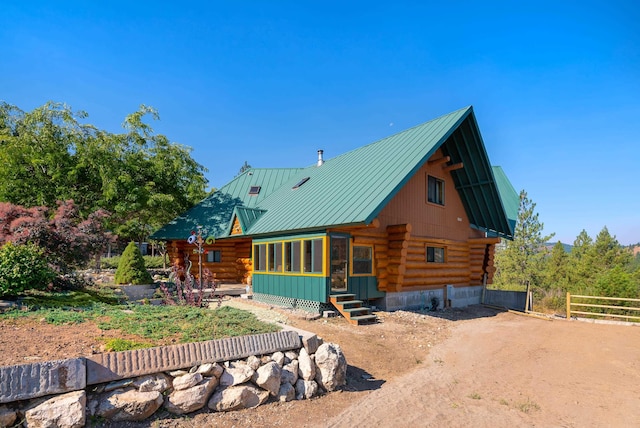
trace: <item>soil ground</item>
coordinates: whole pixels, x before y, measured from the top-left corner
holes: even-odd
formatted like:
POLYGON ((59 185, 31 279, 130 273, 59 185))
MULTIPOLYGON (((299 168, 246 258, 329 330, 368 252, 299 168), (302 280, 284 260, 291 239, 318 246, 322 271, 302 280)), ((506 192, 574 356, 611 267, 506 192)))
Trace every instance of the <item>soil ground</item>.
MULTIPOLYGON (((253 310, 260 318, 279 321, 316 333, 325 340, 339 344, 348 360, 347 384, 343 391, 335 392, 310 400, 285 403, 270 403, 255 409, 225 413, 202 412, 185 417, 175 417, 165 412, 158 415, 156 420, 134 424, 114 424, 110 426, 197 427, 206 426, 229 427, 353 427, 364 426, 404 427, 627 427, 640 425, 640 327, 541 319, 475 306, 464 309, 422 314, 410 312, 378 313, 380 323, 366 326, 351 326, 343 318, 304 320, 294 313, 239 299, 233 299, 224 303, 253 310)), ((103 333, 96 327, 87 325, 54 327, 43 323, 0 320, 0 365, 19 364, 34 361, 89 355, 99 349, 103 333)))

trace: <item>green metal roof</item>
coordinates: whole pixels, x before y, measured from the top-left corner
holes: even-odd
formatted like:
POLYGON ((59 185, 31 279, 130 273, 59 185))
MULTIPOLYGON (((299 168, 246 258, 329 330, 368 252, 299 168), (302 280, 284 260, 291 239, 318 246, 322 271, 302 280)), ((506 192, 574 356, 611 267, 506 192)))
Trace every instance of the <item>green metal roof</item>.
POLYGON ((470 111, 467 117, 453 132, 442 146, 443 155, 450 157, 450 164, 462 163, 465 167, 451 171, 456 188, 460 196, 471 224, 476 227, 496 234, 500 236, 511 237, 514 229, 510 225, 502 203, 485 148, 473 111, 470 111))
POLYGON ((256 222, 258 218, 266 212, 266 210, 254 208, 250 208, 239 206, 235 206, 233 214, 231 219, 232 221, 228 223, 228 228, 225 235, 231 235, 231 231, 233 224, 233 219, 237 218, 240 224, 241 228, 244 233, 249 230, 252 225, 256 222))
POLYGON ((493 166, 493 173, 503 205, 512 231, 515 231, 515 226, 518 216, 520 201, 519 195, 500 166, 493 166))
MULTIPOLYGON (((215 203, 208 203, 209 198, 172 223, 173 230, 180 230, 179 237, 186 237, 193 228, 183 225, 208 222, 216 233, 216 237, 222 237, 230 233, 230 223, 235 213, 242 225, 244 234, 253 236, 321 230, 333 226, 370 223, 406 183, 440 147, 451 159, 451 163, 463 162, 465 167, 451 172, 471 223, 476 227, 509 237, 512 233, 477 125, 472 107, 467 107, 328 160, 323 165, 291 170, 254 170, 253 180, 243 174, 211 196, 215 203), (249 186, 269 182, 256 197, 247 197, 249 186), (261 211, 252 212, 235 209, 236 207, 255 208, 261 211), (292 188, 304 178, 309 179, 298 188, 292 188), (270 175, 267 171, 283 171, 278 175, 270 175), (221 212, 214 212, 219 205, 221 212)), ((162 229, 153 235, 159 239, 171 239, 177 234, 162 229)))
MULTIPOLYGON (((281 186, 283 182, 287 180, 300 169, 296 168, 288 169, 275 169, 251 169, 246 171, 221 188, 210 195, 198 204, 151 235, 152 239, 168 240, 179 239, 186 239, 197 226, 203 226, 203 233, 218 238, 227 236, 231 225, 232 216, 236 207, 253 208, 260 204, 268 195, 281 186), (252 186, 260 186, 260 192, 256 195, 250 195, 249 191, 252 186)), ((249 220, 250 214, 245 217, 241 217, 241 224, 252 224, 254 220, 249 220)))
POLYGON ((300 171, 262 203, 261 208, 268 210, 251 228, 249 232, 256 235, 293 230, 303 231, 338 225, 370 223, 411 177, 428 159, 470 111, 470 107, 447 115, 328 160, 321 167, 313 166, 300 171), (308 176, 308 181, 298 189, 291 190, 295 183, 308 176))

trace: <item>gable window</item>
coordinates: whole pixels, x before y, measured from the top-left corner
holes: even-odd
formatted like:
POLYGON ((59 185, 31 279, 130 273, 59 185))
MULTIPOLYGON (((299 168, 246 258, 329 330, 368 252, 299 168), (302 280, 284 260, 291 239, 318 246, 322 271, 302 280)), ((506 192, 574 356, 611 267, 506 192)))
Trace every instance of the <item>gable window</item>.
POLYGON ((353 254, 352 273, 355 275, 373 275, 373 248, 370 246, 353 246, 353 254))
POLYGON ((262 186, 251 186, 249 191, 249 195, 257 195, 260 193, 261 187, 262 186))
POLYGON ((220 263, 221 261, 221 251, 219 250, 211 250, 207 252, 207 259, 206 261, 210 263, 220 263))
POLYGON ((428 175, 428 192, 427 198, 428 202, 435 203, 435 204, 444 205, 444 181, 435 177, 428 175))
POLYGON ((426 246, 426 261, 429 263, 445 263, 445 248, 441 247, 436 247, 426 246))

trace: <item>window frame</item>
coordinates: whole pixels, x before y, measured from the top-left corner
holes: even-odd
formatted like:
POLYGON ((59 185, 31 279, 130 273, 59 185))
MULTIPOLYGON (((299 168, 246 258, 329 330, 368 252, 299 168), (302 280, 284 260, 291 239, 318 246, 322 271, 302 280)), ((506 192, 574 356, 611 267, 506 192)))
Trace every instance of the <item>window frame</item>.
POLYGON ((438 246, 427 245, 425 248, 425 262, 431 264, 431 263, 438 264, 445 264, 447 259, 447 254, 446 247, 438 246), (430 248, 431 249, 432 256, 430 261, 430 248), (440 257, 436 254, 439 253, 442 255, 440 257), (442 251, 435 251, 440 250, 442 251))
POLYGON ((312 276, 316 277, 325 276, 327 270, 326 265, 327 263, 326 248, 327 236, 319 236, 301 237, 293 239, 279 240, 266 240, 254 241, 252 247, 253 251, 252 260, 253 272, 259 274, 279 274, 291 276, 312 276), (311 270, 305 270, 305 241, 310 246, 311 270))
POLYGON ((254 243, 253 248, 254 248, 252 256, 253 256, 253 272, 267 273, 267 243, 254 243))
POLYGON ((221 250, 217 250, 213 249, 215 250, 208 250, 206 254, 206 262, 209 263, 221 263, 222 256, 222 252, 221 250))
POLYGON ((352 242, 351 249, 350 277, 351 276, 357 277, 362 276, 375 276, 375 256, 374 249, 373 245, 353 244, 352 242), (364 273, 360 272, 356 272, 356 263, 365 261, 368 259, 356 259, 357 248, 368 248, 370 255, 369 261, 370 265, 369 264, 370 269, 369 272, 364 273))
POLYGON ((427 174, 427 203, 428 203, 440 206, 445 206, 445 180, 430 174, 427 174), (433 190, 434 194, 432 196, 432 181, 433 183, 433 190))

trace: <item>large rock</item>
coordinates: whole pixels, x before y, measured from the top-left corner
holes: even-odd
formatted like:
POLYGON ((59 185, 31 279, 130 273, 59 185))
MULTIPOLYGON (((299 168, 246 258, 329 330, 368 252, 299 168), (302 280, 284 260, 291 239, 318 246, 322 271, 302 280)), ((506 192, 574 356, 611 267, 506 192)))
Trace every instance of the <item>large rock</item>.
POLYGON ((298 381, 299 364, 298 360, 293 360, 282 368, 281 377, 281 384, 286 383, 293 385, 298 381))
POLYGON ((288 402, 294 400, 296 396, 296 391, 293 385, 289 383, 283 383, 280 387, 277 398, 281 402, 288 402))
POLYGON ((296 399, 299 400, 305 399, 309 399, 316 395, 318 391, 318 385, 314 380, 308 381, 303 379, 299 379, 296 383, 295 387, 296 393, 296 399))
POLYGON ((217 411, 230 411, 256 407, 267 401, 269 397, 269 392, 260 389, 250 385, 240 385, 226 388, 214 393, 208 403, 208 408, 217 411))
MULTIPOLYGON (((261 367, 257 371, 257 377, 254 382, 257 385, 263 389, 267 390, 273 396, 277 395, 280 388, 281 380, 281 369, 277 361, 273 361, 261 367)), ((284 354, 282 354, 283 360, 284 358, 284 354)))
POLYGON ((219 379, 224 371, 224 367, 216 363, 206 363, 198 367, 197 372, 202 374, 203 376, 208 377, 213 376, 219 379))
POLYGON ((36 406, 31 408, 25 412, 26 425, 30 428, 77 428, 84 427, 86 418, 86 392, 83 390, 56 396, 36 406))
POLYGON ((102 397, 95 411, 95 415, 116 421, 140 421, 149 417, 162 405, 163 401, 162 395, 159 391, 140 392, 136 390, 130 390, 125 392, 121 391, 114 391, 102 397))
POLYGON ((257 370, 260 367, 261 363, 261 359, 256 356, 249 356, 246 361, 248 366, 250 366, 253 370, 257 370))
POLYGON ((296 360, 297 360, 298 356, 298 355, 296 352, 292 351, 288 351, 286 352, 285 353, 285 365, 290 363, 291 361, 296 360))
POLYGON ((0 427, 6 427, 13 426, 17 418, 17 412, 14 410, 6 406, 0 406, 0 427))
POLYGON ((333 391, 346 384, 346 379, 347 363, 343 353, 339 345, 331 343, 325 343, 320 345, 315 355, 316 375, 315 379, 319 385, 327 391, 333 391))
POLYGON ((246 382, 250 380, 255 373, 253 369, 247 365, 237 367, 233 368, 227 368, 223 373, 220 378, 220 385, 225 387, 239 385, 246 382))
POLYGON ((276 352, 271 355, 271 359, 276 362, 277 362, 280 367, 283 367, 285 359, 285 355, 281 351, 277 351, 279 352, 276 352))
POLYGON ((190 388, 181 390, 174 390, 165 400, 164 407, 170 412, 176 414, 184 414, 196 411, 204 407, 219 382, 215 376, 210 378, 206 378, 199 384, 190 388))
POLYGON ((316 353, 318 348, 323 342, 321 338, 314 334, 303 334, 302 339, 303 345, 308 354, 312 355, 316 353))
POLYGON ((168 376, 163 373, 158 373, 158 374, 142 376, 137 378, 133 381, 132 385, 137 388, 139 392, 145 392, 156 391, 161 393, 169 389, 172 385, 172 381, 168 376))
POLYGON ((68 392, 77 391, 85 388, 87 384, 86 379, 86 366, 84 357, 66 360, 48 361, 36 363, 0 367, 0 403, 7 403, 55 394, 62 394, 68 392))
POLYGON ((174 390, 182 390, 190 388, 200 383, 203 379, 203 375, 199 373, 191 373, 181 376, 177 377, 173 379, 173 386, 174 390))
POLYGON ((316 368, 314 362, 311 357, 303 347, 300 351, 298 358, 299 367, 298 372, 300 377, 305 380, 314 380, 316 368))

